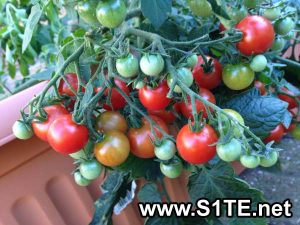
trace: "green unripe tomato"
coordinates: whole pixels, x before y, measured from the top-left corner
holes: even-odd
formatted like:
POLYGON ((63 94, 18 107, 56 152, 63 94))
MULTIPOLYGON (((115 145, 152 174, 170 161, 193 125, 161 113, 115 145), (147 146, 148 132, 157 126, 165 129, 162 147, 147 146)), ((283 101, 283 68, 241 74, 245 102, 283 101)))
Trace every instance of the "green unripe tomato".
POLYGON ((289 41, 290 40, 294 38, 295 36, 295 32, 294 31, 290 31, 287 35, 284 36, 284 39, 289 41))
POLYGON ((198 56, 195 54, 192 55, 188 57, 187 58, 187 67, 192 68, 194 68, 196 65, 198 61, 198 56))
POLYGON ((131 78, 137 75, 139 70, 139 62, 137 58, 134 55, 130 54, 128 56, 124 58, 120 58, 116 60, 116 68, 118 72, 120 75, 121 76, 125 78, 131 78))
POLYGON ((222 74, 222 78, 225 85, 229 88, 233 90, 242 90, 250 86, 254 80, 255 76, 255 72, 251 69, 249 65, 245 64, 238 64, 234 65, 230 64, 226 64, 224 68, 222 74))
POLYGON ((145 82, 141 80, 134 82, 133 86, 134 88, 140 90, 138 89, 142 89, 145 85, 145 82))
POLYGON ((295 139, 300 140, 300 126, 298 123, 297 126, 291 133, 291 134, 295 139))
POLYGON ((176 178, 180 176, 183 170, 183 166, 181 161, 178 161, 171 164, 165 164, 161 162, 160 165, 161 172, 167 177, 172 179, 176 178))
POLYGON ((261 0, 244 0, 244 5, 248 8, 255 8, 263 1, 261 0))
POLYGON ((85 0, 83 1, 79 1, 77 6, 77 10, 80 17, 82 19, 87 23, 97 24, 98 22, 96 15, 96 9, 99 2, 98 0, 85 0))
POLYGON ((96 11, 96 16, 99 22, 104 26, 109 28, 113 28, 117 27, 122 24, 125 19, 127 13, 127 9, 125 4, 123 0, 100 0, 98 4, 96 11))
POLYGON ((100 175, 102 171, 102 166, 97 162, 99 161, 93 160, 89 160, 81 163, 79 167, 80 172, 83 177, 89 180, 93 180, 100 176, 100 175))
POLYGON ((253 169, 259 166, 260 162, 260 158, 258 156, 248 155, 243 155, 240 157, 240 161, 243 166, 247 168, 253 169))
POLYGON ((275 23, 275 29, 276 33, 280 34, 281 35, 287 35, 290 31, 294 29, 295 25, 295 22, 291 19, 293 18, 287 17, 286 18, 279 20, 275 23))
POLYGON ((264 17, 270 20, 275 20, 279 18, 281 14, 281 9, 278 7, 273 8, 265 9, 263 12, 263 17, 264 17))
POLYGON ((276 164, 277 160, 278 162, 279 153, 275 151, 274 151, 270 153, 269 157, 265 158, 267 157, 260 157, 260 166, 265 167, 270 167, 276 164))
MULTIPOLYGON (((245 129, 241 128, 237 127, 238 126, 234 123, 230 123, 232 122, 226 116, 222 114, 221 116, 222 122, 222 128, 221 128, 224 134, 228 134, 227 133, 230 129, 232 125, 234 127, 233 132, 235 137, 239 137, 241 136, 241 132, 245 129)), ((243 117, 237 112, 235 110, 229 109, 224 109, 224 113, 225 112, 229 115, 235 119, 240 123, 243 125, 245 124, 244 121, 243 117)))
MULTIPOLYGON (((189 87, 193 84, 193 76, 192 72, 188 69, 183 67, 184 68, 181 68, 177 69, 178 78, 189 87)), ((167 78, 167 82, 169 87, 171 87, 173 80, 173 78, 171 74, 169 74, 167 78)), ((182 93, 182 91, 181 89, 177 84, 174 89, 174 92, 178 93, 182 93)))
POLYGON ((157 54, 158 55, 145 55, 141 58, 140 63, 140 67, 142 71, 145 75, 152 76, 157 76, 163 71, 164 67, 164 61, 161 55, 157 54))
POLYGON ((19 139, 25 140, 31 138, 33 136, 33 132, 30 126, 26 125, 24 122, 17 120, 19 121, 16 121, 13 125, 12 130, 14 135, 19 139))
POLYGON ((271 49, 274 51, 282 51, 285 45, 286 41, 282 38, 279 37, 275 39, 272 45, 271 49))
POLYGON ((263 71, 266 67, 268 62, 267 61, 266 57, 263 55, 258 55, 256 56, 252 59, 252 60, 250 64, 251 69, 255 72, 259 72, 263 71))
POLYGON ((213 15, 213 13, 211 5, 207 0, 187 0, 189 6, 191 10, 194 15, 204 17, 208 17, 212 15, 213 15))
POLYGON ((156 157, 161 160, 169 160, 173 158, 176 152, 176 147, 175 143, 170 140, 166 139, 162 141, 161 145, 155 147, 155 149, 154 149, 156 157))
POLYGON ((238 10, 236 10, 232 12, 230 16, 231 18, 235 23, 236 24, 238 23, 248 15, 248 13, 247 9, 243 6, 238 10))
POLYGON ((84 150, 81 150, 79 151, 68 155, 74 159, 79 160, 83 160, 87 159, 87 156, 84 150))
POLYGON ((218 144, 217 147, 217 153, 221 160, 228 162, 231 162, 239 158, 242 151, 242 146, 240 142, 236 139, 234 137, 231 141, 225 144, 218 144))
POLYGON ((88 186, 91 182, 91 180, 89 180, 83 177, 79 171, 78 171, 74 173, 74 179, 76 184, 80 186, 88 186))

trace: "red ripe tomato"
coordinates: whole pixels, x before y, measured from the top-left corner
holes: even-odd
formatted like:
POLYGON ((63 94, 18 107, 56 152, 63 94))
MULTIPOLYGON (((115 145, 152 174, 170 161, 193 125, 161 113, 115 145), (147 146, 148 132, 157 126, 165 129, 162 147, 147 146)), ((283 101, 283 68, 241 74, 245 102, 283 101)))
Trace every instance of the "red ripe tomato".
POLYGON ((278 96, 279 99, 281 99, 282 101, 284 101, 288 103, 288 109, 290 110, 290 109, 293 109, 296 108, 298 105, 296 99, 292 98, 292 97, 290 97, 290 96, 294 96, 294 93, 289 90, 285 88, 282 89, 283 92, 288 94, 288 95, 285 95, 285 94, 280 94, 278 96), (288 95, 290 95, 289 97, 288 95))
MULTIPOLYGON (((66 82, 62 79, 61 79, 59 83, 58 91, 60 95, 62 95, 64 94, 68 96, 75 96, 75 94, 66 82)), ((74 73, 69 73, 65 75, 65 78, 71 86, 75 91, 76 93, 78 89, 78 82, 77 75, 74 73)))
POLYGON ((151 115, 157 116, 158 117, 165 121, 167 123, 171 123, 175 121, 176 119, 176 118, 173 112, 172 111, 168 111, 164 109, 163 110, 159 110, 151 111, 153 110, 148 110, 148 114, 151 115))
POLYGON ((48 132, 47 138, 50 145, 55 151, 65 154, 70 154, 76 152, 80 150, 87 144, 89 136, 88 130, 85 126, 76 124, 72 119, 72 117, 69 113, 68 115, 63 115, 56 119, 50 126, 48 132))
POLYGON ((242 54, 249 56, 253 54, 260 54, 265 52, 272 46, 275 36, 274 28, 273 27, 269 20, 261 16, 255 16, 248 16, 244 18, 241 22, 237 24, 236 28, 240 30, 244 34, 242 39, 238 44, 237 42, 237 47, 242 54))
MULTIPOLYGON (((139 128, 130 128, 128 134, 128 138, 130 142, 131 152, 131 153, 140 158, 151 158, 155 156, 154 150, 155 146, 151 143, 150 137, 153 141, 153 136, 151 132, 151 127, 149 122, 144 118, 142 120, 142 126, 139 128)), ((169 132, 168 128, 166 124, 163 120, 158 117, 154 116, 150 116, 165 132, 169 132)), ((156 134, 160 139, 163 135, 156 129, 158 128, 154 128, 156 134)))
POLYGON ((255 82, 254 86, 258 89, 261 95, 265 95, 266 94, 266 90, 265 86, 262 82, 258 81, 255 81, 255 82))
POLYGON ((212 144, 214 144, 218 141, 218 137, 214 129, 210 125, 206 124, 201 131, 197 132, 192 132, 187 123, 179 132, 176 141, 176 143, 180 156, 186 161, 193 164, 202 164, 206 163, 213 158, 216 154, 216 146, 212 144))
MULTIPOLYGON (((218 60, 217 59, 213 59, 211 68, 207 68, 211 70, 206 72, 204 67, 203 67, 205 64, 203 59, 202 56, 198 56, 198 62, 194 68, 192 72, 193 72, 193 76, 196 81, 197 84, 201 87, 211 90, 215 88, 221 83, 222 77, 222 67, 218 60)), ((206 57, 208 61, 211 57, 206 57)))
MULTIPOLYGON (((103 107, 104 109, 109 110, 118 110, 124 108, 126 104, 126 101, 118 91, 114 88, 113 87, 111 94, 111 106, 107 104, 104 104, 103 107)), ((118 79, 115 79, 114 81, 116 85, 117 86, 125 92, 128 97, 130 93, 129 87, 126 84, 126 83, 118 79)), ((106 89, 104 94, 107 96, 109 95, 109 89, 106 89)))
MULTIPOLYGON (((192 104, 189 96, 188 99, 188 104, 184 103, 186 102, 181 102, 180 105, 180 110, 183 115, 187 118, 191 118, 193 117, 192 110, 192 104)), ((204 88, 200 88, 199 95, 210 102, 214 104, 216 104, 216 100, 212 92, 204 88)), ((195 101, 196 105, 196 108, 198 113, 203 112, 203 118, 208 118, 207 112, 206 111, 205 106, 200 100, 196 99, 195 101)))
POLYGON ((47 136, 48 130, 53 121, 60 117, 60 116, 69 114, 69 111, 68 113, 67 109, 60 105, 50 105, 52 106, 48 106, 44 107, 45 112, 46 112, 48 117, 46 121, 42 122, 38 121, 34 121, 32 124, 33 130, 36 136, 40 138, 42 140, 47 141, 47 136))
POLYGON ((279 124, 275 129, 271 131, 268 137, 264 139, 264 142, 267 143, 272 141, 279 142, 280 142, 284 134, 285 130, 284 126, 281 124, 279 124))
POLYGON ((164 109, 168 106, 171 101, 171 99, 166 97, 169 91, 169 88, 166 81, 165 80, 160 83, 154 88, 153 89, 148 86, 144 86, 143 88, 139 89, 139 99, 146 109, 150 110, 160 110, 164 109))
POLYGON ((219 28, 220 32, 223 32, 227 30, 223 24, 221 23, 220 22, 219 28))

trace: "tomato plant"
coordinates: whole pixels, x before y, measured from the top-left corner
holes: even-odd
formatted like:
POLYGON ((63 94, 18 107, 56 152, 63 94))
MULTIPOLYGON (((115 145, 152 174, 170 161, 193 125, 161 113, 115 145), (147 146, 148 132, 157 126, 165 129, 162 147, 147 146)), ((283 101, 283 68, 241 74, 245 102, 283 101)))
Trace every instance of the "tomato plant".
POLYGON ((185 125, 179 132, 176 141, 178 151, 181 157, 186 161, 193 164, 201 164, 206 163, 213 158, 216 154, 216 146, 212 146, 218 141, 218 137, 214 129, 210 126, 206 124, 201 131, 195 132, 191 131, 189 126, 185 125))
MULTIPOLYGON (((149 122, 146 118, 142 118, 142 126, 139 128, 130 128, 128 132, 128 136, 130 143, 131 149, 131 153, 140 158, 153 158, 155 155, 154 151, 155 147, 151 140, 151 139, 154 140, 154 137, 151 131, 151 126, 149 122)), ((163 120, 158 117, 154 116, 149 116, 154 120, 163 131, 168 133, 169 131, 167 126, 163 120)), ((156 128, 154 128, 155 132, 155 135, 162 138, 163 134, 156 128)))
POLYGON ((170 140, 164 140, 157 146, 155 146, 154 151, 155 151, 155 155, 158 159, 163 160, 169 160, 173 158, 176 152, 176 147, 175 143, 170 140))
POLYGON ((279 20, 275 23, 275 29, 276 33, 280 34, 281 35, 286 35, 293 29, 295 25, 294 21, 290 17, 286 17, 286 18, 279 20))
POLYGON ((123 58, 121 58, 117 59, 116 64, 116 68, 119 74, 123 77, 128 78, 136 76, 139 71, 139 64, 138 60, 134 55, 130 54, 129 55, 123 58))
POLYGON ((13 133, 17 138, 25 140, 31 138, 33 136, 33 132, 31 128, 31 127, 28 126, 28 125, 21 121, 16 121, 13 125, 12 129, 13 133))
POLYGON ((279 124, 276 128, 271 131, 268 137, 264 139, 264 142, 270 142, 272 141, 279 142, 282 138, 284 134, 285 129, 284 128, 282 124, 279 124))
POLYGON ((69 73, 65 75, 65 77, 66 81, 62 79, 59 84, 58 91, 60 95, 75 96, 77 91, 78 91, 78 81, 77 74, 73 73, 69 73))
POLYGON ((77 9, 79 16, 87 23, 97 24, 98 22, 96 15, 95 7, 96 8, 98 4, 98 1, 96 0, 84 0, 86 1, 82 1, 78 2, 77 9))
POLYGON ((162 173, 167 177, 172 179, 176 178, 180 176, 183 170, 183 166, 181 162, 182 161, 178 161, 170 164, 164 164, 162 161, 160 164, 160 168, 162 173))
POLYGON ((102 172, 102 168, 100 164, 95 160, 88 160, 81 163, 79 168, 81 175, 85 178, 89 180, 93 180, 100 176, 101 172, 102 172))
MULTIPOLYGON (((148 110, 148 114, 151 115, 157 116, 158 117, 165 121, 165 122, 171 124, 169 123, 173 123, 176 119, 176 116, 174 114, 171 110, 167 111, 166 109, 161 109, 163 110, 148 110)), ((174 110, 176 110, 175 108, 174 110)))
POLYGON ((248 16, 242 20, 239 24, 235 27, 243 32, 243 39, 237 44, 237 48, 241 51, 241 53, 248 56, 254 54, 259 54, 263 53, 269 49, 271 47, 275 37, 275 34, 274 29, 271 23, 266 18, 259 16, 248 16))
POLYGON ((72 115, 62 115, 52 122, 48 130, 47 139, 51 147, 58 152, 65 154, 70 154, 78 151, 86 145, 88 141, 88 130, 85 126, 76 124, 72 119, 72 115))
POLYGON ((188 0, 187 2, 191 10, 196 16, 207 17, 211 16, 213 12, 210 3, 206 0, 188 0))
POLYGON ((143 73, 149 76, 157 76, 163 71, 164 67, 164 61, 161 55, 145 55, 141 58, 140 63, 140 67, 143 73))
POLYGON ((218 60, 210 57, 206 57, 207 62, 208 61, 212 60, 211 61, 210 65, 205 65, 205 63, 202 56, 198 56, 198 62, 194 68, 193 71, 193 75, 195 80, 199 86, 207 89, 211 90, 215 88, 221 83, 222 75, 222 67, 218 60))
POLYGON ((89 180, 83 177, 79 171, 78 171, 74 173, 74 179, 77 185, 82 186, 88 186, 91 182, 91 180, 89 180))
POLYGON ((217 148, 217 153, 219 157, 223 160, 227 162, 231 162, 238 159, 239 158, 242 151, 242 146, 240 142, 237 139, 233 138, 227 143, 222 144, 218 144, 216 150, 217 148))
POLYGON ((240 158, 240 160, 241 164, 247 168, 249 168, 253 169, 259 166, 260 164, 260 158, 258 156, 250 155, 242 155, 240 158))
POLYGON ((296 98, 296 97, 293 92, 285 88, 283 88, 282 91, 283 93, 282 94, 278 94, 278 98, 279 98, 283 101, 287 102, 288 104, 288 109, 292 109, 297 107, 298 105, 296 98))
POLYGON ((278 152, 274 151, 272 152, 266 157, 261 157, 260 160, 260 166, 266 167, 270 167, 274 165, 275 165, 278 160, 279 155, 278 152))
MULTIPOLYGON (((190 87, 193 83, 193 77, 192 73, 189 69, 185 68, 180 68, 176 70, 178 77, 186 86, 190 87)), ((167 83, 170 88, 172 87, 172 84, 174 79, 172 75, 173 74, 169 74, 167 79, 167 83)), ((173 91, 177 93, 182 93, 182 92, 181 88, 177 85, 176 84, 173 90, 173 91)))
POLYGON ((123 115, 122 116, 119 112, 111 111, 107 111, 100 114, 99 115, 96 119, 96 129, 101 132, 111 131, 113 130, 117 130, 124 133, 127 131, 128 127, 127 123, 123 115))

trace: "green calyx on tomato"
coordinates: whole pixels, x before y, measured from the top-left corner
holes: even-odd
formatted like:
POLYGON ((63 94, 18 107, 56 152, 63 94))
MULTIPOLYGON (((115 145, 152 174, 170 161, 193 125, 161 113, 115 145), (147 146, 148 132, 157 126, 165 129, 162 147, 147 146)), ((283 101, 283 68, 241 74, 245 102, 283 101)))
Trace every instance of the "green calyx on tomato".
POLYGON ((142 57, 140 61, 140 67, 143 73, 148 76, 157 76, 163 71, 164 67, 164 61, 162 56, 158 54, 155 55, 151 54, 147 54, 143 56, 142 57))
POLYGON ((127 9, 125 4, 123 0, 100 0, 96 9, 96 16, 99 22, 104 26, 109 28, 113 28, 117 27, 122 24, 125 19, 127 13, 127 9))
POLYGON ((271 20, 275 20, 279 18, 281 14, 281 10, 280 7, 275 7, 273 8, 265 9, 263 12, 263 16, 268 19, 271 20))
POLYGON ((32 137, 33 136, 33 132, 30 126, 24 123, 23 121, 17 120, 13 125, 12 130, 14 135, 19 139, 26 140, 32 137))
POLYGON ((223 144, 218 144, 217 147, 217 153, 221 160, 228 162, 231 162, 239 158, 242 151, 242 147, 241 142, 234 138, 227 143, 223 144))
POLYGON ((270 167, 276 164, 277 160, 278 162, 279 153, 275 151, 273 151, 266 157, 260 157, 260 166, 265 167, 270 167))
POLYGON ((223 81, 227 87, 233 90, 242 90, 250 86, 253 81, 254 81, 255 75, 254 71, 251 69, 249 65, 245 64, 238 64, 234 65, 228 64, 224 67, 223 71, 222 76, 223 81))
POLYGON ((118 72, 120 75, 121 76, 125 78, 131 78, 137 75, 139 71, 139 64, 138 60, 134 55, 130 54, 129 55, 123 58, 120 58, 116 60, 116 68, 118 72))
POLYGON ((295 25, 295 23, 291 17, 286 17, 286 18, 276 21, 275 25, 274 25, 276 33, 280 34, 281 35, 286 35, 291 31, 294 29, 295 25))
POLYGON ((186 60, 187 62, 187 67, 190 68, 194 68, 196 65, 198 61, 198 56, 195 54, 188 56, 186 60))
MULTIPOLYGON (((193 83, 193 75, 191 71, 188 69, 183 67, 178 69, 177 70, 178 79, 179 79, 188 87, 190 87, 193 83)), ((171 88, 173 81, 174 80, 172 75, 170 73, 167 78, 167 82, 169 87, 171 88)), ((176 87, 172 90, 177 93, 182 93, 182 92, 181 88, 177 85, 174 86, 176 87)))
POLYGON ((267 62, 268 64, 266 57, 263 55, 256 55, 252 60, 250 64, 251 69, 255 72, 260 72, 264 70, 267 66, 267 62))
POLYGON ((102 171, 102 166, 95 160, 87 160, 82 162, 79 167, 80 172, 83 177, 89 180, 93 180, 100 176, 100 175, 102 171))
POLYGON ((99 2, 98 0, 82 0, 84 1, 79 1, 77 6, 77 10, 80 17, 82 19, 87 23, 91 23, 94 24, 98 23, 98 21, 96 15, 96 9, 99 2))
POLYGON ((154 151, 157 158, 161 160, 169 160, 173 158, 176 152, 176 147, 175 143, 170 140, 166 139, 159 144, 161 145, 155 146, 155 147, 154 151))
POLYGON ((210 3, 206 0, 187 0, 188 4, 193 14, 197 15, 195 16, 200 16, 206 18, 204 17, 208 17, 212 15, 213 15, 212 7, 210 3))
POLYGON ((76 184, 80 186, 88 186, 91 182, 91 180, 89 180, 83 177, 79 171, 78 171, 74 173, 74 179, 76 184))
POLYGON ((259 166, 260 162, 260 157, 252 155, 243 155, 240 157, 240 161, 243 166, 247 168, 253 169, 259 166))
POLYGON ((176 161, 174 160, 175 161, 168 164, 164 164, 162 161, 160 164, 160 169, 163 174, 167 177, 173 179, 174 179, 180 176, 183 170, 183 165, 181 161, 177 160, 176 161))

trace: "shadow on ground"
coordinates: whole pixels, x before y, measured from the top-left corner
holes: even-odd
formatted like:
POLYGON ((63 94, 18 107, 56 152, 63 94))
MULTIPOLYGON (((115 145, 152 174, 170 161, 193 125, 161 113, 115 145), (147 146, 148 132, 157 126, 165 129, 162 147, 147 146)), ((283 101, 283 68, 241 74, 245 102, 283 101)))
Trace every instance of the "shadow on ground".
POLYGON ((277 201, 282 202, 286 199, 290 199, 293 204, 292 213, 293 211, 293 218, 272 218, 270 224, 275 225, 300 225, 300 141, 295 140, 287 137, 277 146, 285 150, 280 153, 280 158, 282 171, 270 171, 260 168, 253 170, 247 170, 240 176, 244 179, 253 187, 257 188, 263 191, 268 202, 275 202, 277 201))

